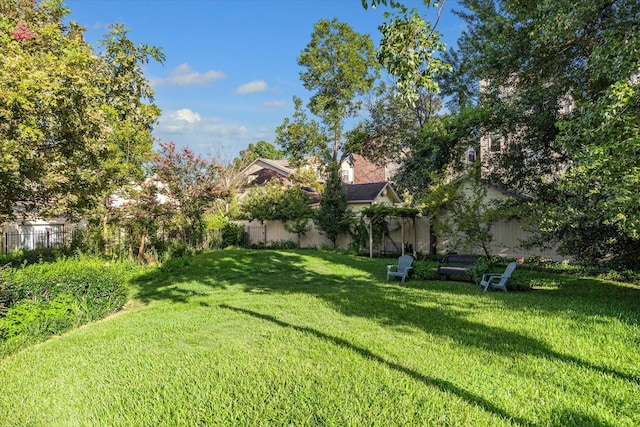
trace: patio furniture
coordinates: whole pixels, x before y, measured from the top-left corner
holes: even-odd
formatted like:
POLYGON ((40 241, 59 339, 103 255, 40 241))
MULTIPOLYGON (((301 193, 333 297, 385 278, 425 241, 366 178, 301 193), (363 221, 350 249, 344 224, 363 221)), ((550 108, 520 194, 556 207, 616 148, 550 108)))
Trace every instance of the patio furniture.
POLYGON ((437 274, 442 275, 448 280, 450 275, 460 275, 464 276, 468 275, 468 269, 476 263, 477 259, 474 255, 462 254, 447 254, 438 264, 436 269, 437 274))
POLYGON ((414 260, 412 256, 404 255, 398 258, 398 265, 387 265, 387 282, 390 276, 399 277, 401 278, 401 283, 404 283, 409 274, 412 269, 412 264, 414 260))
POLYGON ((484 288, 485 293, 489 287, 502 290, 507 293, 506 285, 516 267, 516 262, 512 262, 508 264, 503 274, 484 274, 480 283, 480 286, 484 288))

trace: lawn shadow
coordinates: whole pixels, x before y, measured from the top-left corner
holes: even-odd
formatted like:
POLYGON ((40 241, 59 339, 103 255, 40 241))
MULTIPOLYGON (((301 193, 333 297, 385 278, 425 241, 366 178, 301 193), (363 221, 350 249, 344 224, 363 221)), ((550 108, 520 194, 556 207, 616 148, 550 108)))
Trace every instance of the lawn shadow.
MULTIPOLYGON (((336 252, 314 251, 311 255, 325 263, 312 271, 305 263, 306 254, 301 252, 264 250, 257 251, 233 250, 205 253, 200 255, 187 267, 172 273, 152 284, 144 284, 136 297, 144 301, 163 299, 183 303, 203 294, 183 284, 196 280, 211 289, 220 289, 230 284, 243 286, 246 292, 275 292, 285 294, 297 293, 311 295, 324 301, 342 315, 369 318, 383 325, 412 327, 430 334, 452 339, 464 346, 478 348, 484 351, 509 356, 516 354, 525 354, 540 358, 553 359, 617 377, 626 381, 640 383, 639 377, 611 368, 597 365, 570 354, 563 354, 554 350, 545 342, 519 333, 466 319, 463 314, 469 307, 453 307, 436 298, 431 300, 434 304, 424 305, 425 299, 433 298, 433 291, 428 289, 417 292, 407 292, 406 287, 411 287, 411 282, 403 286, 392 283, 387 284, 381 283, 388 260, 356 257, 336 252), (351 268, 348 276, 337 274, 337 265, 351 268)), ((535 305, 536 298, 514 298, 509 294, 499 294, 500 302, 515 312, 529 303, 535 305)), ((438 292, 449 292, 453 294, 472 294, 478 297, 478 305, 483 305, 483 294, 473 285, 456 284, 450 291, 440 286, 438 292)))
POLYGON ((353 352, 365 359, 373 361, 410 377, 415 380, 421 382, 427 386, 435 387, 444 392, 448 392, 456 395, 468 403, 479 407, 505 420, 512 421, 522 426, 534 426, 537 425, 525 419, 514 417, 484 397, 477 395, 459 387, 449 381, 441 379, 429 377, 395 362, 390 361, 379 355, 365 348, 357 346, 350 342, 309 327, 296 325, 285 322, 269 315, 241 308, 230 306, 226 304, 220 304, 221 308, 229 310, 273 323, 281 327, 295 330, 312 336, 353 352))

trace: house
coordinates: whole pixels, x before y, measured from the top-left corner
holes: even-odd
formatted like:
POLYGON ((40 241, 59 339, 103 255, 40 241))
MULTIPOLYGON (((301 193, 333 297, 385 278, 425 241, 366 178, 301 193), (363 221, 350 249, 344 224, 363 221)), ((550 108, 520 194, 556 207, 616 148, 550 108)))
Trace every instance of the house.
POLYGON ((353 212, 357 212, 365 208, 375 204, 382 204, 392 206, 400 205, 401 201, 396 192, 388 181, 357 184, 344 184, 347 194, 347 199, 349 207, 353 212))
POLYGON ((72 222, 63 217, 42 218, 25 210, 23 204, 19 203, 14 208, 14 219, 0 224, 0 254, 7 254, 19 249, 31 250, 45 248, 53 248, 64 245, 71 241, 73 233, 78 229, 82 229, 86 227, 86 222, 82 221, 78 222, 72 222))
POLYGON ((388 181, 392 181, 398 169, 399 165, 392 163, 387 163, 382 165, 372 162, 357 154, 352 154, 342 161, 340 169, 341 177, 342 181, 349 184, 358 184, 388 181))

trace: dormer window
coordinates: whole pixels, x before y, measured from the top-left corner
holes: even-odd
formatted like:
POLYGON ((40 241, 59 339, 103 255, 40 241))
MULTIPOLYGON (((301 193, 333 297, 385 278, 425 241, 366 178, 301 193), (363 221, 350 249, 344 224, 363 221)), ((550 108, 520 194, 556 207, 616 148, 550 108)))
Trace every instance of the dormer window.
POLYGON ((342 175, 342 181, 345 182, 349 182, 349 170, 343 170, 341 171, 342 175))

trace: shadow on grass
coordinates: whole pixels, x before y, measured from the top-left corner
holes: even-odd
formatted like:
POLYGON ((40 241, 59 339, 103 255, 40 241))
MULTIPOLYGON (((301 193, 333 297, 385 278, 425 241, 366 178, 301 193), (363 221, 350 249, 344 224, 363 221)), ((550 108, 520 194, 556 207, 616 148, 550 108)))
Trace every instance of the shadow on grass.
POLYGON ((374 361, 393 370, 408 376, 428 386, 436 387, 443 391, 454 394, 469 403, 480 407, 489 412, 506 420, 513 421, 522 426, 535 426, 527 420, 513 417, 502 409, 497 406, 492 402, 481 396, 476 395, 465 390, 446 380, 429 377, 399 364, 388 360, 378 355, 367 349, 355 345, 343 339, 329 335, 315 329, 307 327, 294 325, 283 321, 269 315, 241 308, 230 306, 222 303, 220 307, 224 309, 230 310, 270 322, 284 328, 289 328, 307 334, 314 336, 319 339, 326 341, 336 346, 344 348, 355 353, 368 360, 374 361))
MULTIPOLYGON (((168 300, 179 304, 207 294, 189 285, 195 281, 211 289, 223 289, 227 286, 243 286, 246 292, 276 292, 284 294, 307 294, 323 300, 344 315, 371 318, 382 324, 394 326, 407 326, 422 330, 426 333, 446 337, 466 346, 504 355, 524 354, 547 359, 553 359, 640 384, 639 377, 611 368, 597 365, 572 355, 556 352, 542 341, 515 332, 464 319, 464 314, 471 307, 435 297, 429 306, 421 305, 435 292, 423 282, 414 282, 424 289, 410 289, 393 284, 382 284, 385 266, 389 260, 357 257, 334 252, 301 252, 261 250, 260 251, 232 250, 205 253, 194 258, 191 264, 167 273, 141 285, 136 297, 145 302, 153 300, 168 300), (309 268, 308 262, 315 263, 309 268)), ((606 309, 591 290, 572 289, 573 293, 556 292, 552 298, 541 298, 536 292, 529 295, 494 294, 500 303, 514 313, 521 309, 559 310, 569 304, 575 310, 583 309, 590 315, 597 315, 606 309), (576 302, 575 292, 588 301, 576 302)), ((437 292, 461 295, 478 295, 478 305, 485 304, 482 293, 472 285, 457 283, 449 287, 439 286, 437 292)), ((607 289, 603 289, 601 294, 606 296, 607 289)))

